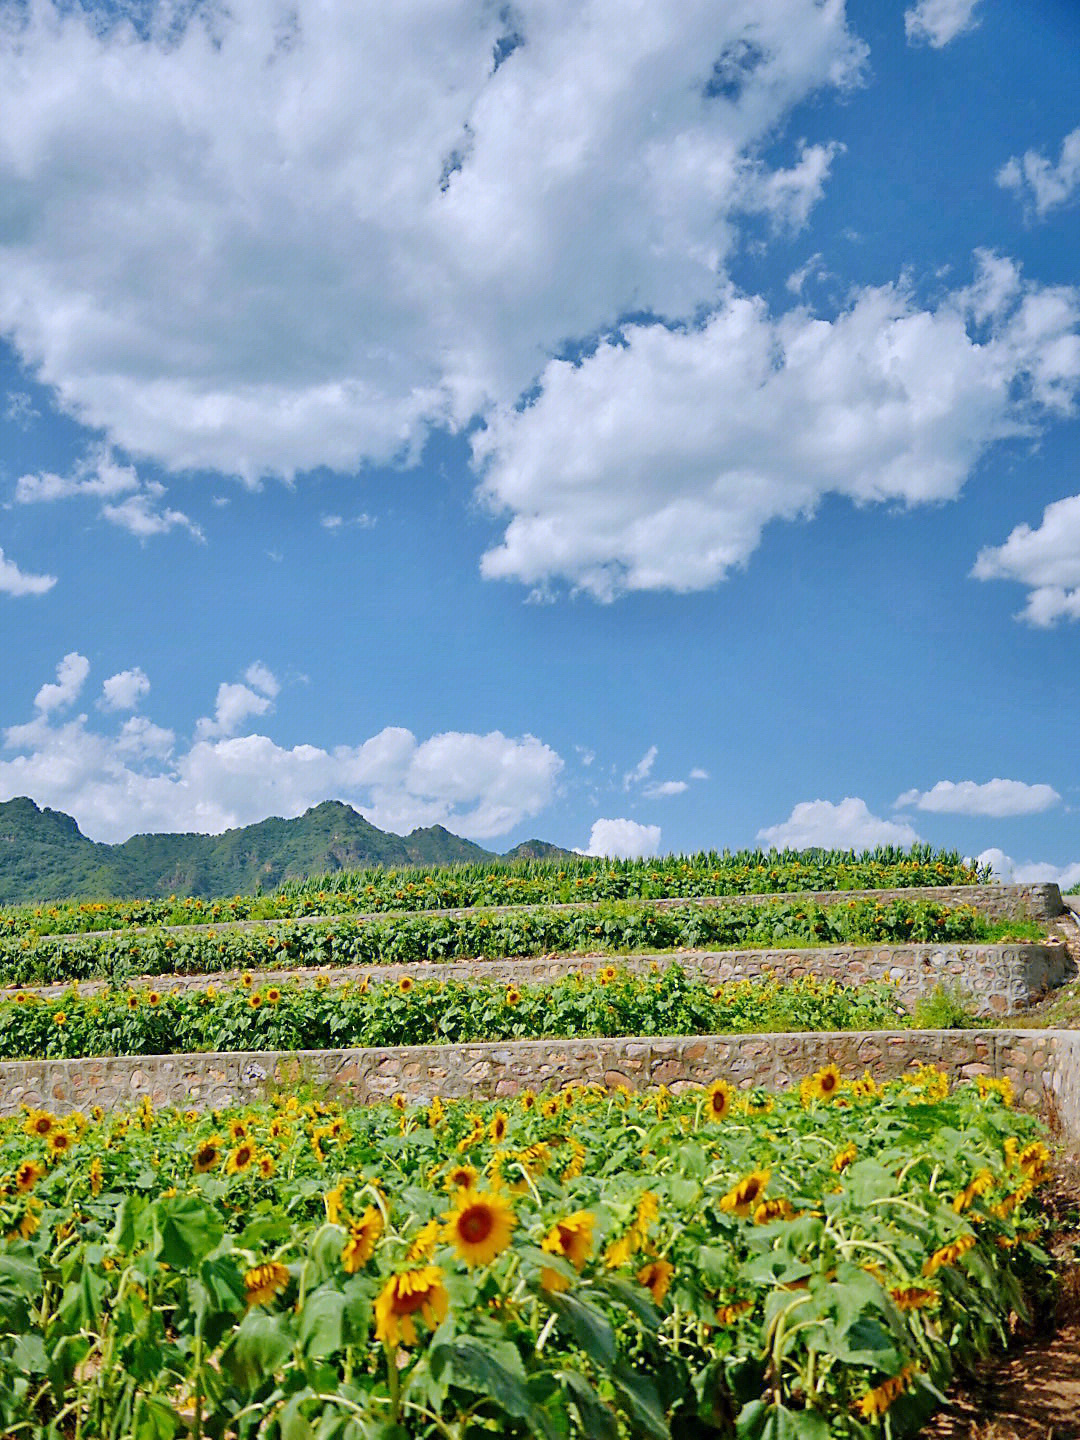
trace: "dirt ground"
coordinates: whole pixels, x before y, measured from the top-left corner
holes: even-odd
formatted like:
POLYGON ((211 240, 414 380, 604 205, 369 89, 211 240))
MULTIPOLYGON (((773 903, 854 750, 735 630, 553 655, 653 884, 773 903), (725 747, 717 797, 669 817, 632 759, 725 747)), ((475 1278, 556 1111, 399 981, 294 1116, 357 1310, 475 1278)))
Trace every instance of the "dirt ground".
POLYGON ((1080 1161, 1060 1164, 1044 1196, 1051 1227, 1044 1243, 1056 1261, 1060 1282, 1055 1304, 1028 1330, 1018 1329, 1008 1353, 989 1358, 975 1374, 952 1388, 950 1402, 922 1433, 929 1440, 1080 1440, 1080 1161))

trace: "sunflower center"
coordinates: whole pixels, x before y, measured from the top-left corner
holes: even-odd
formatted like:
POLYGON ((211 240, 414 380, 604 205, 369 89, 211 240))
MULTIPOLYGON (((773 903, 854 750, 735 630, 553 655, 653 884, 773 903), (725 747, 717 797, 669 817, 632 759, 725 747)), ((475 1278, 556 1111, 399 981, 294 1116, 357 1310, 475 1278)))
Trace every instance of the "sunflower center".
POLYGON ((393 1305, 393 1314, 398 1315, 405 1315, 415 1313, 430 1299, 428 1290, 421 1290, 405 1294, 397 1293, 394 1298, 393 1305))
POLYGON ((462 1212, 458 1222, 458 1233, 466 1243, 474 1245, 480 1244, 487 1240, 494 1227, 494 1217, 489 1207, 485 1205, 474 1205, 462 1212))

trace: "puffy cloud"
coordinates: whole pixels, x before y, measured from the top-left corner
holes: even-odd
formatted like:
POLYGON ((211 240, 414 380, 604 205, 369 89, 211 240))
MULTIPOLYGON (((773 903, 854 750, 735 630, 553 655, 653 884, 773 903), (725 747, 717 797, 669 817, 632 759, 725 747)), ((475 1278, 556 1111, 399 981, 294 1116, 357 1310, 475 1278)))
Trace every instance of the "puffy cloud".
MULTIPOLYGON (((500 835, 551 805, 563 762, 555 751, 535 737, 450 732, 419 741, 408 729, 390 727, 358 745, 281 747, 264 734, 198 734, 190 746, 179 745, 173 733, 141 716, 129 717, 115 736, 92 729, 85 714, 57 724, 49 712, 76 697, 89 669, 83 657, 72 654, 58 666, 58 684, 45 686, 36 698, 37 717, 3 732, 7 758, 0 758, 0 798, 23 794, 74 815, 84 832, 98 840, 119 841, 136 832, 190 830, 215 833, 273 815, 296 816, 326 798, 343 798, 380 827, 399 831, 439 823, 479 840, 500 835)), ((230 724, 238 718, 233 699, 226 697, 226 713, 211 724, 230 724)), ((248 686, 237 686, 256 698, 271 702, 248 686)), ((267 687, 273 678, 268 670, 260 679, 267 687)))
POLYGON ((1042 813, 1061 802, 1061 796, 1049 785, 995 778, 982 784, 969 780, 959 782, 939 781, 928 791, 910 790, 901 795, 895 803, 897 808, 913 806, 925 812, 996 818, 1042 813))
POLYGON ((657 323, 628 325, 578 362, 549 361, 531 404, 502 407, 472 439, 476 461, 484 467, 483 495, 493 512, 510 515, 502 542, 483 556, 483 574, 541 586, 558 577, 604 601, 628 590, 692 591, 710 586, 750 558, 768 521, 811 514, 826 493, 843 494, 859 504, 897 500, 908 505, 954 499, 990 443, 1030 431, 1046 416, 1069 414, 1080 379, 1080 291, 1027 284, 1009 259, 979 251, 973 283, 923 309, 905 284, 863 288, 831 322, 800 308, 773 318, 762 301, 728 289, 719 308, 703 324, 679 328, 657 323))
POLYGON ((57 577, 47 574, 34 574, 21 570, 15 561, 8 559, 0 547, 0 593, 6 594, 16 597, 27 595, 38 595, 46 593, 57 583, 57 577))
POLYGON ((680 780, 670 780, 661 782, 655 782, 645 786, 642 793, 647 798, 666 798, 684 793, 689 787, 689 782, 680 780))
POLYGON ((977 579, 1007 579, 1029 586, 1029 592, 1024 610, 1017 617, 1034 626, 1048 627, 1060 619, 1080 619, 1080 494, 1054 502, 1045 508, 1041 524, 1035 529, 1024 523, 1014 528, 1002 546, 981 549, 971 573, 977 579))
POLYGON ((233 736, 249 718, 269 713, 281 687, 271 671, 260 662, 253 662, 245 672, 245 683, 222 682, 218 687, 214 717, 201 717, 196 724, 196 738, 202 740, 233 736))
POLYGON ((56 670, 57 682, 43 684, 34 698, 34 707, 43 714, 70 704, 79 695, 91 668, 88 659, 77 652, 69 652, 58 664, 56 670))
POLYGON ((102 501, 101 514, 108 521, 143 539, 180 527, 187 529, 195 539, 203 539, 202 530, 184 512, 161 505, 167 490, 159 481, 142 481, 134 467, 118 463, 108 447, 97 447, 79 461, 69 476, 49 472, 26 473, 16 483, 15 498, 16 504, 40 504, 80 498, 94 498, 102 501))
POLYGON ((743 214, 757 213, 776 227, 803 224, 835 160, 835 145, 797 143, 771 164, 788 113, 816 93, 859 84, 867 50, 848 28, 843 0, 644 1, 629 24, 618 0, 534 0, 520 16, 503 5, 424 0, 327 6, 312 0, 235 0, 226 7, 148 3, 132 24, 128 8, 39 3, 13 10, 0 34, 0 190, 9 216, 0 245, 0 328, 63 407, 135 456, 151 455, 170 468, 216 469, 254 479, 326 465, 351 472, 361 459, 416 458, 430 425, 462 426, 496 400, 511 404, 567 339, 600 334, 629 312, 685 317, 708 305, 743 214))
POLYGON ((690 772, 690 779, 696 781, 707 781, 710 777, 707 771, 699 767, 695 767, 690 772))
POLYGON ((119 672, 109 677, 103 682, 102 697, 99 702, 100 708, 107 710, 129 710, 134 709, 151 688, 149 679, 141 667, 135 667, 119 672))
POLYGON ((1035 150, 1028 150, 1022 157, 1012 156, 999 170, 996 177, 999 187, 1012 190, 1024 201, 1025 207, 1043 219, 1050 210, 1066 204, 1080 193, 1080 126, 1064 137, 1057 165, 1035 150))
POLYGON ((990 848, 976 856, 978 863, 991 865, 995 878, 1004 883, 1028 884, 1033 883, 1056 883, 1064 893, 1080 883, 1080 861, 1060 866, 1047 862, 1015 861, 999 848, 990 848))
POLYGON ((35 407, 31 396, 25 392, 13 391, 7 393, 4 415, 6 420, 19 426, 20 429, 28 430, 34 421, 40 417, 40 412, 35 407))
POLYGON ((974 14, 980 0, 919 0, 904 13, 905 29, 909 44, 925 42, 934 48, 942 48, 957 36, 975 28, 979 22, 974 14))
POLYGON ((643 824, 627 818, 599 819, 592 826, 589 845, 583 854, 616 858, 640 858, 654 855, 659 852, 661 837, 661 826, 643 824))
POLYGON ((910 846, 921 838, 908 823, 889 820, 871 814, 863 798, 846 797, 838 804, 823 800, 797 803, 787 820, 758 832, 757 840, 779 849, 833 848, 861 850, 882 845, 910 846))

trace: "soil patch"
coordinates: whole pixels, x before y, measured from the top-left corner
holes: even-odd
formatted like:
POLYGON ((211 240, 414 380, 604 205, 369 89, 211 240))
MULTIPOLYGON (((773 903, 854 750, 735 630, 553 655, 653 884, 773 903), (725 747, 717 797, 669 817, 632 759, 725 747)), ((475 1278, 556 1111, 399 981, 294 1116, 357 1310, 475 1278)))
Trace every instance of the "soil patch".
POLYGON ((1043 1243, 1054 1257, 1060 1282, 1055 1298, 1036 1314, 1030 1327, 1017 1326, 1013 1343, 1005 1355, 993 1356, 951 1389, 948 1404, 923 1431, 926 1440, 1080 1440, 1080 1160, 1060 1161, 1043 1197, 1050 1227, 1043 1243))

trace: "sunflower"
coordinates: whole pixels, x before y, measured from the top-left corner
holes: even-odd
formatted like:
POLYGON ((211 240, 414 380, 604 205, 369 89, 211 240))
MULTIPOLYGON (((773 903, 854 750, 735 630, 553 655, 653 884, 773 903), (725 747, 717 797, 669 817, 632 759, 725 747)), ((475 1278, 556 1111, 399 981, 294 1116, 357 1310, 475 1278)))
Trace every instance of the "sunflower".
POLYGON ((150 990, 147 995, 147 1002, 149 1006, 156 1007, 160 1005, 162 997, 160 993, 155 990, 150 990))
POLYGON ((432 1099, 427 1112, 427 1122, 430 1129, 435 1130, 441 1124, 445 1117, 446 1111, 440 1096, 436 1094, 432 1099))
POLYGON ((36 1161, 30 1160, 20 1163, 15 1172, 15 1182, 18 1192, 24 1194, 30 1191, 36 1183, 46 1172, 36 1161))
POLYGON ((855 1404, 855 1408, 865 1419, 883 1415, 908 1387, 916 1371, 916 1367, 910 1364, 905 1366, 897 1376, 890 1377, 877 1386, 866 1391, 855 1404))
POLYGON ((725 1079, 718 1079, 708 1089, 706 1093, 706 1112, 709 1118, 715 1121, 725 1120, 730 1115, 733 1105, 734 1093, 733 1088, 725 1079))
POLYGON ((726 1327, 733 1325, 741 1316, 754 1308, 754 1301, 747 1299, 726 1304, 719 1307, 717 1313, 717 1320, 720 1325, 726 1327))
POLYGON ((271 1262, 253 1268, 247 1271, 244 1276, 247 1306, 266 1304, 289 1285, 290 1276, 287 1267, 280 1262, 271 1262))
POLYGON ((96 1197, 100 1194, 103 1184, 103 1174, 101 1162, 99 1157, 95 1156, 91 1162, 88 1173, 89 1175, 91 1194, 96 1197))
POLYGON ((638 1272, 636 1277, 639 1283, 649 1290, 655 1303, 659 1306, 663 1301, 669 1288, 674 1271, 673 1265, 666 1260, 658 1259, 647 1264, 638 1272))
POLYGON ((251 1009, 255 1010, 261 1007, 263 1002, 261 994, 257 991, 253 991, 248 998, 248 1004, 251 1009))
POLYGON ((414 988, 415 983, 411 976, 406 975, 400 978, 398 984, 399 993, 404 994, 410 993, 414 988))
POLYGON ((127 1005, 130 1010, 136 1010, 139 1006, 139 998, 137 993, 133 991, 129 993, 127 1000, 127 1005))
POLYGON ((459 1191, 456 1205, 443 1220, 444 1238, 453 1245, 460 1258, 470 1267, 487 1264, 509 1247, 512 1231, 517 1222, 510 1204, 500 1194, 472 1189, 459 1191))
POLYGON ((260 1174, 263 1179, 269 1179, 273 1177, 276 1169, 276 1163, 274 1157, 271 1152, 264 1150, 257 1155, 257 1164, 260 1174))
POLYGON ((247 1123, 243 1120, 239 1118, 233 1118, 228 1123, 228 1127, 230 1138, 235 1142, 248 1138, 249 1132, 247 1123))
POLYGON ((231 1153, 226 1164, 226 1173, 230 1174, 241 1173, 247 1170, 256 1159, 256 1148, 253 1142, 246 1140, 240 1143, 231 1153))
POLYGON ((558 1115, 561 1107, 558 1097, 549 1097, 544 1099, 541 1105, 541 1113, 544 1119, 548 1119, 553 1118, 558 1115))
POLYGON ((520 1001, 521 995, 519 990, 512 986, 507 988, 505 995, 505 1002, 508 1006, 515 1007, 520 1001))
POLYGON ((24 1133, 41 1138, 46 1138, 59 1123, 57 1116, 50 1112, 35 1109, 30 1111, 23 1127, 24 1133))
POLYGON ((240 984, 245 988, 250 988, 253 983, 253 978, 250 972, 244 972, 240 978, 240 984))
POLYGON ((219 1161, 221 1152, 221 1137, 214 1134, 196 1148, 193 1158, 193 1167, 196 1173, 205 1173, 212 1169, 219 1161))
POLYGON ((392 1349, 400 1344, 415 1345, 417 1340, 414 1317, 418 1312, 430 1329, 446 1318, 449 1307, 449 1296, 442 1282, 443 1272, 439 1266, 431 1265, 391 1276, 375 1301, 376 1338, 392 1349))
POLYGON ((763 1201, 754 1209, 754 1223, 759 1224, 765 1224, 777 1220, 790 1220, 796 1217, 796 1212, 788 1199, 782 1197, 763 1201))
POLYGON ((809 1091, 812 1098, 828 1102, 836 1098, 842 1088, 842 1077, 838 1068, 833 1064, 828 1064, 817 1071, 810 1079, 809 1091))
POLYGON ((924 1277, 930 1277, 940 1268, 954 1265, 976 1245, 976 1238, 972 1233, 960 1237, 936 1251, 925 1261, 922 1272, 924 1277))
POLYGON ((493 1143, 500 1145, 506 1136, 508 1127, 508 1118, 505 1112, 499 1110, 492 1120, 490 1127, 490 1137, 493 1143))
POLYGON ((348 1237, 342 1251, 342 1264, 347 1273, 353 1274, 367 1264, 373 1255, 376 1243, 384 1228, 383 1214, 377 1207, 368 1206, 361 1217, 350 1225, 348 1237))
POLYGON ((533 1110, 537 1103, 537 1096, 531 1089, 527 1089, 520 1095, 520 1103, 523 1110, 527 1112, 533 1110))
POLYGON ((901 1311, 919 1309, 936 1304, 940 1298, 937 1290, 921 1287, 898 1287, 889 1290, 890 1297, 901 1311))
POLYGON ((266 1002, 272 1005, 277 1005, 281 998, 281 991, 276 987, 269 987, 266 992, 266 1002))
POLYGON ((842 1173, 856 1158, 858 1152, 854 1143, 850 1143, 841 1150, 835 1154, 831 1163, 831 1169, 833 1173, 842 1173))
POLYGON ((565 1257, 580 1271, 584 1266, 592 1250, 595 1218, 590 1211, 577 1211, 554 1224, 542 1241, 541 1248, 544 1252, 565 1257))
POLYGON ((51 1158, 58 1159, 67 1153, 74 1143, 74 1138, 67 1130, 58 1128, 50 1136, 47 1142, 47 1148, 51 1158))
POLYGON ((339 1224, 344 1211, 344 1204, 346 1189, 346 1182, 343 1178, 337 1185, 324 1194, 324 1201, 328 1223, 334 1225, 339 1224))
POLYGON ((602 968, 599 973, 599 979, 602 984, 608 984, 616 979, 618 973, 616 967, 609 965, 602 968))
POLYGON ((56 1011, 52 1018, 53 1024, 59 1027, 65 1026, 67 1022, 67 1014, 63 1011, 56 1011))
POLYGON ((720 1199, 720 1209, 744 1218, 758 1205, 769 1182, 771 1172, 767 1170, 758 1170, 752 1172, 741 1180, 720 1199))
POLYGON ((40 1211, 42 1207, 42 1203, 33 1197, 27 1197, 23 1214, 14 1228, 8 1232, 5 1238, 11 1240, 18 1238, 28 1240, 36 1233, 40 1226, 40 1211))
POLYGON ((25 1004, 30 1000, 30 996, 27 993, 19 991, 15 996, 15 1004, 25 1004))
POLYGON ((410 1261, 425 1260, 430 1259, 438 1242, 442 1228, 442 1224, 438 1218, 433 1218, 422 1225, 416 1233, 407 1251, 406 1258, 410 1261))

